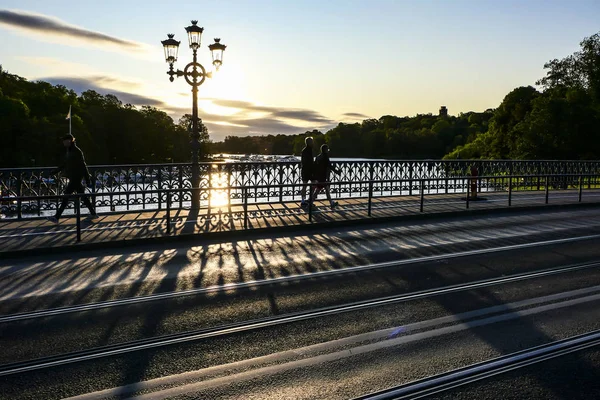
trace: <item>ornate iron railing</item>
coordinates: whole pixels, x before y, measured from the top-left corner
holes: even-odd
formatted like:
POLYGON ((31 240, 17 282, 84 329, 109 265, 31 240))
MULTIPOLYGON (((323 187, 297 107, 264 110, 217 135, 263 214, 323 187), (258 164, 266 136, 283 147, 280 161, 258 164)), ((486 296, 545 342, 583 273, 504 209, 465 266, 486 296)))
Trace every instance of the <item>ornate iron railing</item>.
MULTIPOLYGON (((412 209, 421 213, 425 212, 425 193, 429 191, 429 196, 437 199, 428 199, 427 206, 439 210, 441 204, 444 208, 451 202, 455 212, 460 210, 460 202, 468 210, 472 202, 482 200, 493 208, 511 207, 515 198, 523 206, 538 207, 549 204, 551 182, 567 183, 575 189, 565 195, 560 193, 556 199, 564 205, 575 202, 582 203, 584 188, 588 182, 598 182, 600 175, 574 174, 572 175, 531 175, 467 176, 453 177, 457 180, 463 181, 466 188, 465 196, 442 196, 430 191, 442 178, 429 178, 415 179, 419 192, 417 196, 408 197, 405 201, 398 201, 397 197, 386 198, 383 202, 375 198, 373 188, 377 185, 394 183, 396 180, 375 180, 361 183, 367 183, 369 187, 368 197, 358 201, 346 202, 342 205, 331 204, 331 208, 319 209, 314 203, 302 208, 294 207, 284 207, 255 206, 249 210, 249 194, 250 190, 297 187, 298 183, 278 185, 211 187, 203 189, 191 189, 199 193, 222 189, 242 191, 242 204, 230 207, 223 214, 221 206, 215 214, 212 209, 205 210, 183 224, 210 224, 201 231, 210 232, 212 227, 219 228, 225 220, 229 229, 232 223, 245 230, 254 228, 248 221, 269 218, 277 218, 294 216, 290 224, 302 224, 301 219, 306 218, 311 224, 314 215, 332 212, 352 213, 351 219, 356 220, 372 216, 372 210, 380 211, 400 208, 405 212, 412 209), (476 194, 478 181, 492 182, 506 191, 502 193, 491 194, 490 199, 482 198, 476 194), (544 195, 523 193, 516 197, 514 191, 530 185, 530 178, 543 185, 544 195), (577 197, 573 196, 573 192, 577 192, 577 197)), ((165 198, 165 210, 160 213, 153 213, 152 224, 159 223, 159 235, 171 235, 178 224, 181 226, 182 217, 173 214, 172 200, 189 189, 152 189, 141 191, 128 191, 126 195, 154 195, 165 198)), ((39 231, 25 234, 30 237, 49 234, 75 234, 77 243, 82 240, 83 218, 81 211, 82 197, 90 194, 76 194, 69 196, 74 205, 75 228, 62 229, 57 232, 39 231)), ((19 203, 44 200, 61 200, 63 196, 21 196, 13 198, 19 203)), ((586 203, 600 203, 600 192, 594 183, 594 189, 585 193, 586 203)), ((93 228, 94 231, 125 230, 132 228, 128 225, 93 228)), ((357 183, 353 181, 338 181, 325 184, 332 189, 357 183)), ((194 227, 191 231, 175 233, 177 235, 187 235, 196 232, 194 227)), ((563 190, 552 190, 553 200, 555 192, 563 193, 563 190)), ((322 183, 312 183, 308 186, 320 186, 322 183)), ((3 237, 14 236, 10 234, 3 237)))
MULTIPOLYGON (((479 176, 496 177, 511 175, 522 177, 511 190, 539 190, 545 185, 540 176, 553 175, 551 184, 555 188, 567 188, 576 184, 566 175, 586 174, 590 176, 585 182, 588 188, 598 183, 592 176, 600 174, 600 161, 551 161, 477 160, 347 160, 334 162, 340 173, 332 176, 332 181, 345 182, 331 187, 332 196, 338 198, 351 198, 415 195, 422 189, 419 182, 424 179, 431 179, 425 188, 426 194, 465 193, 468 185, 462 177, 470 175, 474 166, 479 176)), ((191 164, 177 164, 103 165, 90 167, 90 171, 95 179, 92 190, 98 212, 120 212, 162 209, 166 208, 166 198, 161 189, 178 189, 171 198, 173 208, 189 207, 191 199, 191 164)), ((298 162, 211 162, 200 164, 201 180, 200 185, 201 207, 232 204, 278 202, 300 200, 300 167, 298 162)), ((58 174, 52 174, 52 168, 20 168, 16 169, 0 169, 0 209, 4 214, 21 218, 30 216, 47 215, 57 208, 60 200, 40 197, 61 195, 67 181, 58 174), (10 198, 26 196, 30 199, 16 202, 10 198)), ((478 180, 478 190, 483 191, 506 190, 504 181, 487 178, 478 180)))

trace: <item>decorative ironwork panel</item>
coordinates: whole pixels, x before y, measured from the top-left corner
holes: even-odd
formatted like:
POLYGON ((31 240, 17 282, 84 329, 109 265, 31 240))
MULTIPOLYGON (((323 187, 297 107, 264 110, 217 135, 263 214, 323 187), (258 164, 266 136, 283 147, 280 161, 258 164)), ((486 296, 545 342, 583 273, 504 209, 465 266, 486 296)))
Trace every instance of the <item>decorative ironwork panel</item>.
POLYGON ((345 183, 331 186, 331 193, 333 197, 341 198, 342 197, 364 197, 368 196, 369 190, 370 170, 371 162, 367 161, 345 161, 341 162, 334 162, 334 166, 338 173, 332 172, 331 177, 332 182, 347 182, 345 183))
MULTIPOLYGON (((472 171, 477 171, 479 190, 483 192, 513 190, 545 190, 546 179, 552 189, 591 188, 599 184, 600 161, 510 160, 357 160, 333 161, 339 174, 333 173, 331 191, 333 198, 353 198, 418 195, 423 188, 425 194, 441 194, 466 193, 472 171), (515 176, 509 182, 508 175, 515 176)), ((90 187, 98 213, 164 209, 168 204, 172 208, 183 208, 191 206, 192 190, 192 164, 177 164, 103 165, 89 167, 95 183, 90 187), (173 191, 167 194, 156 192, 168 189, 173 191)), ((299 200, 302 187, 299 161, 273 162, 227 162, 199 163, 201 207, 217 207, 246 203, 273 203, 299 200)), ((58 205, 61 198, 46 199, 40 198, 18 201, 16 197, 61 196, 67 181, 59 174, 54 174, 52 168, 21 168, 17 169, 0 169, 0 212, 12 217, 29 217, 52 214, 58 205)), ((73 205, 71 201, 66 212, 72 212, 73 205)))

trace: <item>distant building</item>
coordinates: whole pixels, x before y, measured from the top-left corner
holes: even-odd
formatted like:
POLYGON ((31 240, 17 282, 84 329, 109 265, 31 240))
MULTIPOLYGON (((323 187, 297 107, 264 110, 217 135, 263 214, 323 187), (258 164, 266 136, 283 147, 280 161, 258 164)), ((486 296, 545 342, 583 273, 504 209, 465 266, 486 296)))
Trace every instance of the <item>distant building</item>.
POLYGON ((441 106, 440 110, 439 111, 439 116, 442 117, 447 117, 448 115, 448 111, 446 106, 441 106))

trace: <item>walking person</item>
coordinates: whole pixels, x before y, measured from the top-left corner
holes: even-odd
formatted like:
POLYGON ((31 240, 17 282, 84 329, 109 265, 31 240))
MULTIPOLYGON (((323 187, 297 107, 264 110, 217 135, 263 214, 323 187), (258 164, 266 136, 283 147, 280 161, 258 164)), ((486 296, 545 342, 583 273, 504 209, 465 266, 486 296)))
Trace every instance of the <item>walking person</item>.
MULTIPOLYGON (((306 198, 306 191, 309 186, 308 184, 313 181, 314 166, 313 151, 313 144, 314 142, 312 137, 305 137, 305 146, 302 151, 301 160, 301 178, 303 184, 301 190, 301 207, 304 207, 308 205, 306 198)), ((311 186, 309 189, 309 194, 312 192, 313 188, 311 186)))
POLYGON ((332 171, 339 175, 339 170, 335 168, 330 159, 329 152, 330 150, 327 144, 323 144, 320 149, 321 153, 316 157, 314 165, 314 172, 313 179, 317 181, 317 185, 315 187, 310 201, 316 200, 318 195, 325 188, 326 197, 330 204, 331 209, 334 209, 339 203, 332 201, 330 191, 330 175, 332 171))
MULTIPOLYGON (((46 218, 52 222, 57 223, 68 204, 69 196, 75 192, 81 194, 85 193, 85 188, 82 184, 82 180, 85 180, 88 187, 92 186, 92 180, 81 149, 75 144, 75 139, 70 133, 61 138, 66 149, 65 159, 63 164, 52 172, 55 173, 62 172, 63 176, 70 179, 65 189, 63 198, 60 206, 55 216, 46 218)), ((96 213, 95 209, 88 196, 83 196, 82 201, 88 209, 90 214, 88 217, 89 220, 94 220, 99 218, 96 213)))

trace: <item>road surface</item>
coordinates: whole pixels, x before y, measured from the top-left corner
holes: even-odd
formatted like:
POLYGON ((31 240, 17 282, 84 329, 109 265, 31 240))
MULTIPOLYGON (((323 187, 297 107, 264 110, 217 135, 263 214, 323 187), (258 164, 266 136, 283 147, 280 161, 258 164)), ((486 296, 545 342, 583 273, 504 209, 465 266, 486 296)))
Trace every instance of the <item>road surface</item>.
MULTIPOLYGON (((44 399, 74 398, 331 399, 354 398, 530 348, 600 329, 600 210, 584 209, 507 214, 372 225, 290 235, 256 236, 234 241, 206 241, 184 246, 169 244, 113 250, 15 259, 0 262, 0 398, 44 399)), ((436 394, 433 398, 496 398, 497 392, 508 398, 593 398, 600 395, 598 348, 592 348, 436 394)))

